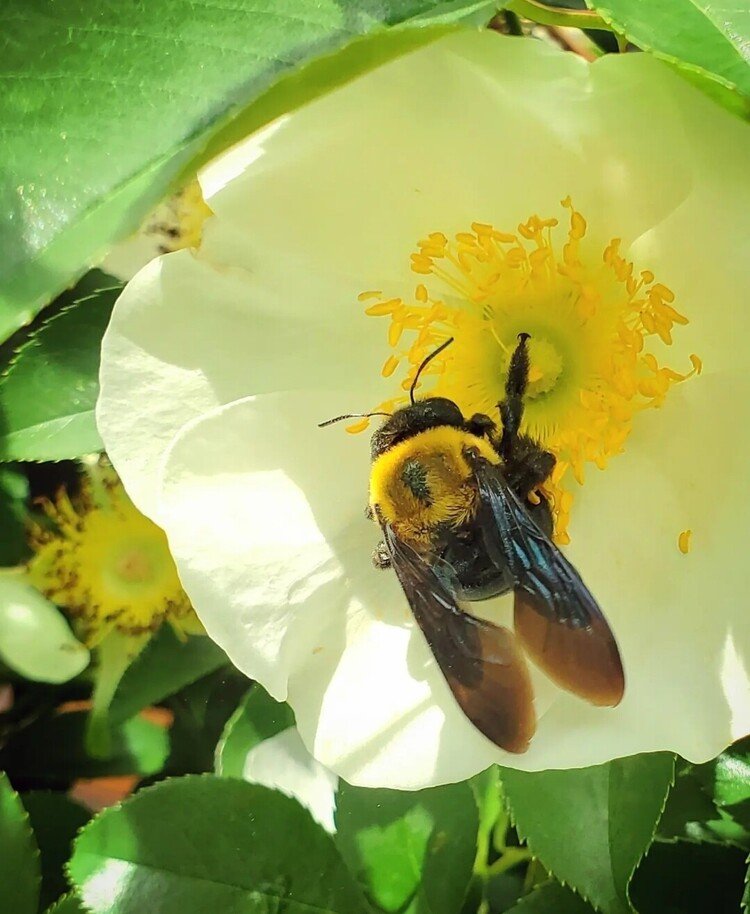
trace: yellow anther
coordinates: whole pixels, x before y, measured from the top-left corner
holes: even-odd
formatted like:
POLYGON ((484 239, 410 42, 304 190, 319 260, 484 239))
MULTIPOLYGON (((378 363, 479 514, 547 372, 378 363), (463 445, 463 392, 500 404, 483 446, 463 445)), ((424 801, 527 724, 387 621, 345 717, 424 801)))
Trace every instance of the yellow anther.
POLYGON ((692 531, 691 529, 686 529, 679 534, 678 539, 678 547, 681 553, 686 554, 689 552, 691 543, 692 531))
POLYGON ((363 292, 358 295, 358 301, 363 302, 370 300, 374 298, 380 298, 383 293, 380 291, 372 290, 363 292))
POLYGON ((386 360, 381 370, 382 377, 388 377, 392 376, 399 364, 399 358, 391 354, 386 360))
POLYGON ((396 310, 402 303, 401 299, 396 298, 386 301, 377 303, 365 309, 365 314, 372 316, 382 316, 394 313, 396 310))
POLYGON ((520 331, 531 333, 530 360, 524 431, 550 449, 557 458, 555 470, 543 490, 553 509, 556 541, 565 543, 573 496, 566 486, 571 476, 583 485, 587 462, 602 468, 625 447, 636 416, 645 408, 661 405, 672 386, 700 372, 700 358, 691 355, 691 371, 685 374, 659 363, 658 345, 670 345, 675 327, 688 321, 672 304, 675 295, 647 269, 637 269, 621 252, 622 240, 613 237, 600 254, 592 248, 586 220, 568 197, 561 202, 568 211, 568 226, 555 237, 556 219, 533 214, 511 234, 484 222, 472 222, 470 231, 458 231, 451 242, 439 231, 423 237, 411 259, 412 271, 432 276, 430 289, 420 282, 415 288, 413 302, 400 302, 390 314, 386 301, 373 304, 367 313, 381 314, 389 321, 388 342, 394 350, 381 369, 386 378, 403 369, 399 382, 401 393, 383 409, 390 411, 406 402, 406 395, 422 361, 451 336, 455 342, 430 363, 420 382, 432 394, 453 398, 466 416, 478 411, 492 414, 503 395, 506 370, 520 331))

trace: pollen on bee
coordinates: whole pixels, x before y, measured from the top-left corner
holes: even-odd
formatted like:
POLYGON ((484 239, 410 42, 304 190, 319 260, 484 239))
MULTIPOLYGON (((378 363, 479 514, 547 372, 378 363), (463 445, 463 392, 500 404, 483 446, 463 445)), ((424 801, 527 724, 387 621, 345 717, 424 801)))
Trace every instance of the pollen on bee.
POLYGON ((678 541, 678 548, 682 554, 687 554, 690 549, 690 543, 692 535, 692 529, 686 529, 679 534, 678 541))

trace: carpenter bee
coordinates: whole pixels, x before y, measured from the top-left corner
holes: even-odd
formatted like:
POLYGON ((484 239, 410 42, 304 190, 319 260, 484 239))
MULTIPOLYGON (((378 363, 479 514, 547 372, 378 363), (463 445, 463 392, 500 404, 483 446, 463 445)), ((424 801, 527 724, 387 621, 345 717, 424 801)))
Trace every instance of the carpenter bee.
POLYGON ((536 729, 533 692, 525 654, 559 686, 599 706, 616 706, 624 692, 624 675, 617 643, 598 605, 578 573, 551 539, 553 521, 549 504, 538 489, 552 473, 556 457, 520 431, 529 370, 528 334, 520 334, 510 361, 504 399, 498 404, 500 427, 485 413, 465 418, 456 403, 441 396, 415 400, 414 394, 422 369, 453 340, 449 340, 427 357, 419 368, 410 391, 410 404, 390 414, 373 436, 368 515, 379 523, 384 537, 372 556, 376 567, 394 569, 415 618, 457 702, 470 721, 495 744, 508 752, 524 753, 536 729), (514 631, 470 615, 464 605, 513 591, 514 597, 514 631))

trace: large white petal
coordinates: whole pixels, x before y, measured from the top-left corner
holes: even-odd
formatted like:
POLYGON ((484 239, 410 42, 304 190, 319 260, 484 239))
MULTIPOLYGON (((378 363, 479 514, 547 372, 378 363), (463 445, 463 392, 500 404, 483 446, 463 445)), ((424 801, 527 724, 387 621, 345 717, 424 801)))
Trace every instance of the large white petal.
POLYGON ((571 192, 597 234, 635 237, 664 218, 689 194, 692 184, 679 112, 651 70, 630 64, 624 80, 537 42, 506 40, 492 33, 466 33, 447 38, 381 68, 277 122, 218 159, 201 178, 212 210, 198 255, 180 251, 146 267, 130 284, 116 306, 103 346, 98 422, 104 442, 133 498, 142 510, 154 517, 154 481, 164 449, 180 426, 205 410, 244 395, 299 386, 313 377, 316 384, 348 383, 355 369, 375 375, 384 355, 379 343, 385 330, 364 318, 355 296, 369 287, 407 295, 416 278, 407 271, 408 256, 418 238, 431 231, 458 232, 477 219, 510 228, 533 212, 557 213, 560 198, 571 192))
POLYGON ((291 727, 257 744, 247 753, 243 768, 243 780, 272 788, 294 798, 309 810, 315 820, 329 833, 335 833, 335 812, 338 777, 312 757, 304 745, 295 726, 291 727))

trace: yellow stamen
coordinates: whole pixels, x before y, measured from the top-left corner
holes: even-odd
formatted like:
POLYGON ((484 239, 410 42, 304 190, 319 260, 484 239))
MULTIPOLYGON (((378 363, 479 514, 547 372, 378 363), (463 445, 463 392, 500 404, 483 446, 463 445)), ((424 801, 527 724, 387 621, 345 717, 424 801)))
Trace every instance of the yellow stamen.
POLYGON ((691 543, 692 531, 691 529, 686 529, 679 534, 678 541, 678 547, 681 553, 686 554, 689 552, 691 543))
POLYGON ((42 500, 41 507, 55 529, 35 525, 30 532, 30 542, 35 551, 28 568, 30 581, 47 597, 67 611, 80 635, 90 647, 98 644, 113 628, 126 635, 138 636, 157 629, 163 621, 169 622, 178 633, 203 631, 180 584, 164 533, 133 506, 114 473, 108 467, 92 466, 80 494, 73 499, 62 489, 53 501, 42 500))
MULTIPOLYGON (((413 272, 434 278, 433 287, 419 281, 412 301, 382 295, 366 309, 368 314, 389 317, 388 342, 392 351, 382 369, 388 378, 403 364, 406 368, 399 388, 408 392, 421 362, 450 336, 455 342, 431 361, 420 377, 420 393, 452 398, 467 416, 480 411, 497 418, 497 402, 502 399, 509 362, 519 332, 529 333, 530 368, 523 430, 555 453, 558 466, 542 490, 553 506, 556 539, 565 543, 573 496, 566 486, 570 476, 583 484, 587 463, 604 469, 611 458, 623 450, 635 416, 645 408, 661 406, 671 387, 701 372, 700 358, 691 355, 691 371, 682 373, 657 361, 659 345, 671 345, 674 328, 688 321, 674 306, 675 294, 646 268, 638 271, 621 253, 622 240, 614 237, 600 254, 591 248, 587 222, 568 196, 561 204, 569 212, 566 236, 553 245, 559 220, 533 215, 510 233, 477 221, 450 240, 438 231, 423 238, 411 258, 413 272)), ((405 404, 405 394, 389 400, 388 410, 405 404)), ((364 430, 366 421, 349 430, 364 430)))

